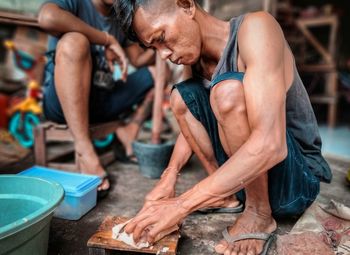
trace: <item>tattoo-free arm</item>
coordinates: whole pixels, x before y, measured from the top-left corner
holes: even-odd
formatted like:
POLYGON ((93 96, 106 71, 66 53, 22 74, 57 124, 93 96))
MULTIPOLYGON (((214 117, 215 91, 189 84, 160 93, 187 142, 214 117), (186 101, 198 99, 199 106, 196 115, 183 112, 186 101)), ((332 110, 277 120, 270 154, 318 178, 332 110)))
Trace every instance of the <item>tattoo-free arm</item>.
POLYGON ((168 166, 169 167, 178 173, 180 172, 182 168, 183 168, 190 158, 193 152, 190 146, 186 140, 182 133, 180 133, 176 141, 176 143, 170 160, 168 166))
POLYGON ((38 20, 40 27, 47 31, 55 36, 59 36, 65 33, 70 32, 78 32, 83 34, 87 37, 90 42, 94 44, 105 45, 110 38, 107 39, 105 33, 94 28, 78 18, 68 11, 65 10, 53 3, 45 3, 39 11, 38 20))
POLYGON ((202 207, 240 190, 259 176, 267 171, 285 158, 287 154, 286 139, 285 107, 286 91, 286 85, 284 73, 284 61, 285 43, 283 34, 277 22, 268 14, 260 12, 248 15, 242 24, 239 33, 239 42, 240 56, 246 67, 246 71, 243 83, 248 117, 251 133, 248 139, 228 161, 213 174, 202 181, 180 197, 181 202, 183 207, 190 212, 202 207))
POLYGON ((130 62, 134 67, 139 68, 141 67, 155 64, 155 63, 156 57, 155 59, 156 54, 154 50, 152 49, 142 49, 137 43, 133 43, 125 49, 127 55, 130 62))
POLYGON ((105 32, 99 30, 89 25, 68 11, 67 11, 52 3, 47 3, 42 6, 39 12, 38 19, 40 27, 46 30, 50 33, 55 36, 60 36, 66 33, 71 32, 77 32, 85 35, 91 44, 95 44, 104 45, 106 48, 105 54, 111 71, 115 70, 113 66, 115 61, 121 66, 122 74, 122 79, 126 81, 127 73, 127 62, 128 62, 123 49, 115 37, 105 32))
POLYGON ((145 199, 147 201, 154 201, 166 198, 171 198, 175 196, 175 188, 177 180, 178 174, 186 163, 187 163, 192 154, 192 150, 182 134, 181 132, 177 139, 171 158, 167 167, 164 171, 159 182, 155 186, 146 196, 145 199))

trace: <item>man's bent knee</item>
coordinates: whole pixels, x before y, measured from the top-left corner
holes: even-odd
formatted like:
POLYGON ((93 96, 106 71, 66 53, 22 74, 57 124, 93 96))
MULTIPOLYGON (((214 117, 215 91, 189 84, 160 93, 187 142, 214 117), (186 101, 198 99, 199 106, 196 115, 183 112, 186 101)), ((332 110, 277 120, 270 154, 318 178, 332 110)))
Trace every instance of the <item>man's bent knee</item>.
POLYGON ((245 102, 243 86, 242 82, 235 80, 224 80, 215 85, 212 89, 210 97, 210 102, 214 112, 218 119, 223 118, 228 114, 235 112, 240 114, 246 111, 246 107, 245 102))
POLYGON ((87 37, 84 35, 80 33, 74 32, 71 32, 64 34, 57 44, 56 53, 56 62, 57 64, 57 59, 63 58, 67 59, 71 61, 82 61, 88 59, 90 55, 90 43, 87 37))
POLYGON ((171 108, 173 112, 177 117, 186 113, 188 109, 186 104, 182 98, 182 97, 178 90, 176 89, 174 89, 171 94, 170 101, 171 108))

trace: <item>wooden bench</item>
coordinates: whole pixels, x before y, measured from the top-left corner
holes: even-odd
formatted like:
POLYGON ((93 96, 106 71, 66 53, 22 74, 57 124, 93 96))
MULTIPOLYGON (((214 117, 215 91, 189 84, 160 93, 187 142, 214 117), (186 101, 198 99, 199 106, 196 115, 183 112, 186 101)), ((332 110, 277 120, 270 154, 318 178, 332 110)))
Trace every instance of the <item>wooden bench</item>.
POLYGON ((25 14, 16 13, 12 12, 0 11, 0 23, 2 23, 14 25, 20 25, 34 27, 39 28, 38 20, 36 16, 25 14))
MULTIPOLYGON (((75 153, 74 149, 74 148, 62 151, 62 153, 59 153, 49 160, 47 143, 51 142, 70 142, 74 143, 74 139, 72 134, 70 130, 67 125, 58 124, 51 122, 45 122, 40 124, 35 128, 34 132, 35 144, 34 142, 35 163, 38 165, 68 171, 76 172, 80 172, 80 166, 79 162, 78 157, 75 153), (71 152, 75 154, 74 161, 75 162, 62 162, 63 159, 67 157, 67 154, 71 154, 71 152)), ((106 123, 93 125, 89 127, 90 135, 91 139, 100 139, 115 131, 117 127, 121 125, 121 121, 115 121, 106 123)), ((108 151, 101 155, 100 156, 100 160, 102 165, 107 165, 114 161, 115 157, 113 151, 108 151)))

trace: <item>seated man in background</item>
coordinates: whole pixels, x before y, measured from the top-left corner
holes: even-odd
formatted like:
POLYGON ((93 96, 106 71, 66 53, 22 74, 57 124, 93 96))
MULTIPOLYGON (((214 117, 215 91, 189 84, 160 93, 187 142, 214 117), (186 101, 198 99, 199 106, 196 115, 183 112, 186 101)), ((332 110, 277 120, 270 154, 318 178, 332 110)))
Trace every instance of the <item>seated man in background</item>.
POLYGON ((132 154, 132 142, 137 136, 140 126, 144 119, 147 105, 152 99, 151 90, 154 84, 155 67, 144 67, 155 63, 155 50, 143 50, 136 44, 129 44, 113 17, 112 0, 49 0, 43 4, 39 14, 39 25, 51 34, 48 47, 49 55, 45 73, 44 92, 44 111, 47 119, 59 123, 67 123, 75 139, 75 147, 83 173, 97 175, 104 179, 98 190, 108 190, 110 185, 105 172, 94 149, 88 130, 88 124, 117 120, 119 115, 144 100, 144 104, 138 109, 129 124, 116 129, 116 134, 124 146, 127 156, 132 154), (119 64, 121 71, 121 80, 114 82, 111 76, 114 69, 114 61, 119 64), (128 58, 132 65, 139 69, 128 76, 128 58))

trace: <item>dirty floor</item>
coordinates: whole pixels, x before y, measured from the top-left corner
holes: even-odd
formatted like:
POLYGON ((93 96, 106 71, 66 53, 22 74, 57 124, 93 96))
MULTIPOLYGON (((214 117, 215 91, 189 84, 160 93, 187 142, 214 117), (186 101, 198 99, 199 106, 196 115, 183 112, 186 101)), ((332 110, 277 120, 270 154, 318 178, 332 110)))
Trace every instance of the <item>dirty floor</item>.
MULTIPOLYGON (((128 217, 134 216, 142 206, 144 195, 150 190, 157 180, 151 180, 140 175, 138 167, 134 165, 121 164, 117 162, 107 168, 112 178, 112 189, 107 197, 99 202, 95 208, 78 221, 70 221, 58 219, 53 219, 51 226, 48 255, 55 255, 59 254, 66 255, 75 255, 89 254, 86 245, 88 239, 96 230, 99 225, 107 215, 120 215, 128 217)), ((196 214, 188 217, 184 222, 181 233, 182 237, 179 244, 178 254, 191 255, 204 255, 215 254, 214 247, 215 243, 221 239, 221 231, 235 220, 235 215, 224 214, 216 215, 204 215, 196 214)), ((334 174, 333 184, 323 184, 319 200, 334 199, 347 205, 350 206, 350 189, 347 185, 344 178, 346 170, 350 168, 350 163, 342 162, 335 160, 328 159, 334 174)), ((177 188, 177 192, 181 193, 190 187, 199 180, 205 177, 205 174, 197 160, 193 158, 190 163, 183 171, 180 177, 177 188)), ((278 221, 279 225, 278 234, 285 234, 290 230, 297 220, 297 218, 278 221)), ((135 253, 117 252, 115 254, 133 254, 135 253)), ((269 253, 275 254, 273 250, 269 253)))
MULTIPOLYGON (((89 253, 86 245, 87 241, 96 230, 103 220, 108 215, 114 215, 130 217, 134 216, 142 206, 144 196, 153 186, 158 180, 151 180, 141 175, 136 165, 127 165, 116 162, 107 168, 112 180, 112 188, 108 196, 99 202, 96 207, 78 221, 71 221, 54 218, 51 223, 51 227, 49 241, 49 255, 84 255, 89 253)), ((235 219, 235 215, 224 214, 216 215, 215 214, 207 215, 196 214, 188 216, 183 225, 181 232, 182 237, 179 244, 178 254, 189 255, 204 255, 215 254, 213 247, 217 241, 221 240, 221 233, 224 228, 232 223, 235 219)), ((346 184, 345 175, 350 166, 350 162, 337 159, 328 158, 327 159, 333 171, 334 176, 332 184, 322 184, 320 193, 318 200, 322 202, 332 199, 350 206, 350 186, 346 184)), ((195 157, 193 157, 190 162, 182 172, 177 185, 177 193, 181 193, 206 176, 205 172, 195 157)), ((30 154, 25 160, 6 166, 0 166, 0 173, 17 173, 33 165, 33 158, 30 154)), ((278 234, 285 234, 289 232, 298 219, 293 217, 292 219, 278 220, 279 227, 278 234)), ((115 254, 125 255, 133 253, 121 252, 116 252, 115 254)), ((269 254, 276 254, 273 248, 269 254)))

